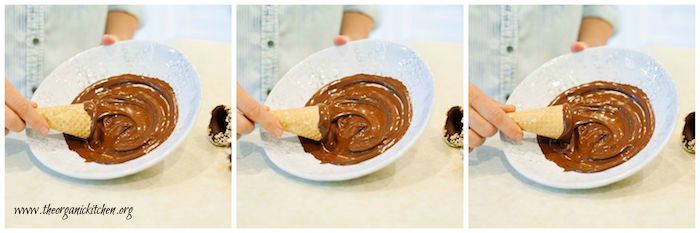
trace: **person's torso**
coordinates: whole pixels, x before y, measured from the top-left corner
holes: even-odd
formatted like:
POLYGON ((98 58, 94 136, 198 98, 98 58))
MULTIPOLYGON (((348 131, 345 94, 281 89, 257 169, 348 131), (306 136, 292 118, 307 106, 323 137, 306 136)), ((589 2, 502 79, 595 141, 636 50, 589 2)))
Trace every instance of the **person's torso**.
POLYGON ((80 52, 99 45, 102 36, 104 32, 108 10, 108 6, 6 6, 5 17, 5 55, 6 79, 9 79, 22 94, 29 98, 44 78, 60 64, 80 52))
POLYGON ((531 72, 547 61, 560 55, 570 52, 570 45, 577 40, 579 30, 582 17, 582 6, 469 6, 469 81, 498 101, 505 101, 514 88, 531 72))
POLYGON ((237 80, 257 101, 263 101, 279 79, 292 67, 308 56, 325 48, 333 46, 333 37, 339 34, 343 12, 343 6, 238 6, 237 11, 237 80))

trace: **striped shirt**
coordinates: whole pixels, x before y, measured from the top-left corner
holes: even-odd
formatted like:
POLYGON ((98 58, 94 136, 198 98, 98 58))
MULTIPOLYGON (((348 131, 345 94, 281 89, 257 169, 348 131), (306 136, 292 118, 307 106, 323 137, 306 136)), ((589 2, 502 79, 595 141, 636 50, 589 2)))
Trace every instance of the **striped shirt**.
POLYGON ((254 6, 237 6, 237 42, 236 46, 237 62, 237 81, 256 100, 263 102, 276 83, 288 70, 308 56, 323 49, 333 46, 333 38, 340 33, 342 17, 344 12, 359 12, 373 18, 375 28, 378 23, 378 13, 376 7, 362 6, 254 6))
POLYGON ((29 99, 33 93, 45 77, 49 75, 58 65, 80 52, 99 45, 105 30, 107 15, 108 11, 123 11, 134 15, 143 25, 143 15, 141 7, 129 6, 37 6, 16 5, 5 7, 5 78, 11 81, 17 90, 29 99))
POLYGON ((497 101, 504 102, 515 87, 530 73, 550 59, 570 52, 570 45, 577 40, 581 22, 583 17, 595 17, 604 19, 613 25, 614 30, 617 31, 618 22, 617 9, 613 6, 469 6, 469 81, 497 101))

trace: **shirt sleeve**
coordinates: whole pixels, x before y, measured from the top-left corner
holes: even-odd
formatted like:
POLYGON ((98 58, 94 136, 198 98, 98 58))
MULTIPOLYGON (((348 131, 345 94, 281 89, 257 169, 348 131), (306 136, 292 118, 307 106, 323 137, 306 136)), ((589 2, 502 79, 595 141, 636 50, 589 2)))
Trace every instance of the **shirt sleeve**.
POLYGON ((139 23, 139 27, 143 27, 142 26, 145 22, 144 11, 143 7, 139 6, 131 5, 110 5, 108 8, 109 11, 118 11, 125 12, 133 16, 137 19, 139 23))
POLYGON ((380 23, 379 10, 376 6, 354 5, 345 5, 344 8, 344 12, 357 12, 368 16, 372 19, 373 23, 372 28, 373 29, 377 28, 380 23))
POLYGON ((602 19, 606 21, 612 25, 614 35, 618 31, 620 26, 618 9, 616 6, 603 6, 597 5, 593 6, 587 5, 583 7, 583 17, 593 17, 602 19))

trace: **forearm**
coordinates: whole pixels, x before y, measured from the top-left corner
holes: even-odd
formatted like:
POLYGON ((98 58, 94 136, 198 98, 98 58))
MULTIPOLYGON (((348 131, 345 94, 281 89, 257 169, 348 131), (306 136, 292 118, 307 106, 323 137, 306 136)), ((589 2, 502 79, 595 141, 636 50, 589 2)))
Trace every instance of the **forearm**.
POLYGON ((585 42, 588 46, 593 47, 602 46, 606 44, 608 40, 613 34, 613 29, 611 24, 605 20, 599 18, 591 17, 586 17, 582 19, 581 26, 579 32, 578 41, 585 42))
POLYGON ((121 40, 127 40, 132 38, 135 32, 139 25, 137 18, 130 14, 125 12, 119 11, 110 11, 107 17, 107 21, 105 29, 105 34, 115 35, 121 40))
POLYGON ((340 35, 344 35, 348 36, 353 40, 366 39, 371 31, 373 26, 373 20, 368 16, 364 14, 356 12, 345 12, 343 15, 341 27, 340 35))

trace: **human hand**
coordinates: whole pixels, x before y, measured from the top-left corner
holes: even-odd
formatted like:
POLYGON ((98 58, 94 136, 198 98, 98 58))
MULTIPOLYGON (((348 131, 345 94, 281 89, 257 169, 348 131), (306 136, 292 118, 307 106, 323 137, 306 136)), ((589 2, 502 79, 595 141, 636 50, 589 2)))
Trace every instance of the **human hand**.
POLYGON ((101 40, 101 44, 104 45, 111 45, 116 43, 120 41, 118 37, 118 36, 110 34, 104 34, 101 40))
POLYGON ((572 44, 570 47, 571 51, 574 52, 580 52, 588 48, 589 46, 586 42, 578 41, 573 43, 572 44))
POLYGON ((613 25, 611 23, 604 19, 596 17, 583 17, 579 30, 579 34, 576 42, 571 45, 570 50, 573 52, 580 52, 588 48, 602 46, 606 45, 610 37, 613 35, 614 31, 613 25))
POLYGON ((374 21, 370 16, 363 13, 357 12, 349 11, 343 13, 341 22, 341 26, 339 35, 334 37, 333 41, 336 46, 341 46, 346 44, 351 41, 355 40, 366 39, 369 35, 374 25, 374 21))
POLYGON ((20 132, 26 128, 27 124, 37 131, 41 134, 44 135, 48 134, 49 126, 45 119, 36 110, 37 104, 24 98, 14 87, 8 80, 6 80, 5 87, 5 130, 6 134, 10 130, 14 132, 20 132))
POLYGON ((346 44, 352 40, 349 36, 345 35, 339 35, 334 37, 333 41, 336 46, 341 46, 346 44))
POLYGON ((507 116, 506 113, 515 111, 515 107, 511 105, 503 105, 490 98, 474 85, 470 84, 469 87, 469 150, 470 152, 477 147, 482 145, 486 138, 493 136, 500 130, 507 136, 515 141, 523 139, 523 133, 516 123, 507 116))
POLYGON ((244 134, 250 134, 255 128, 255 123, 260 124, 263 128, 277 137, 281 136, 283 132, 283 128, 280 122, 270 113, 269 108, 262 105, 253 98, 239 85, 237 85, 237 138, 244 134))

